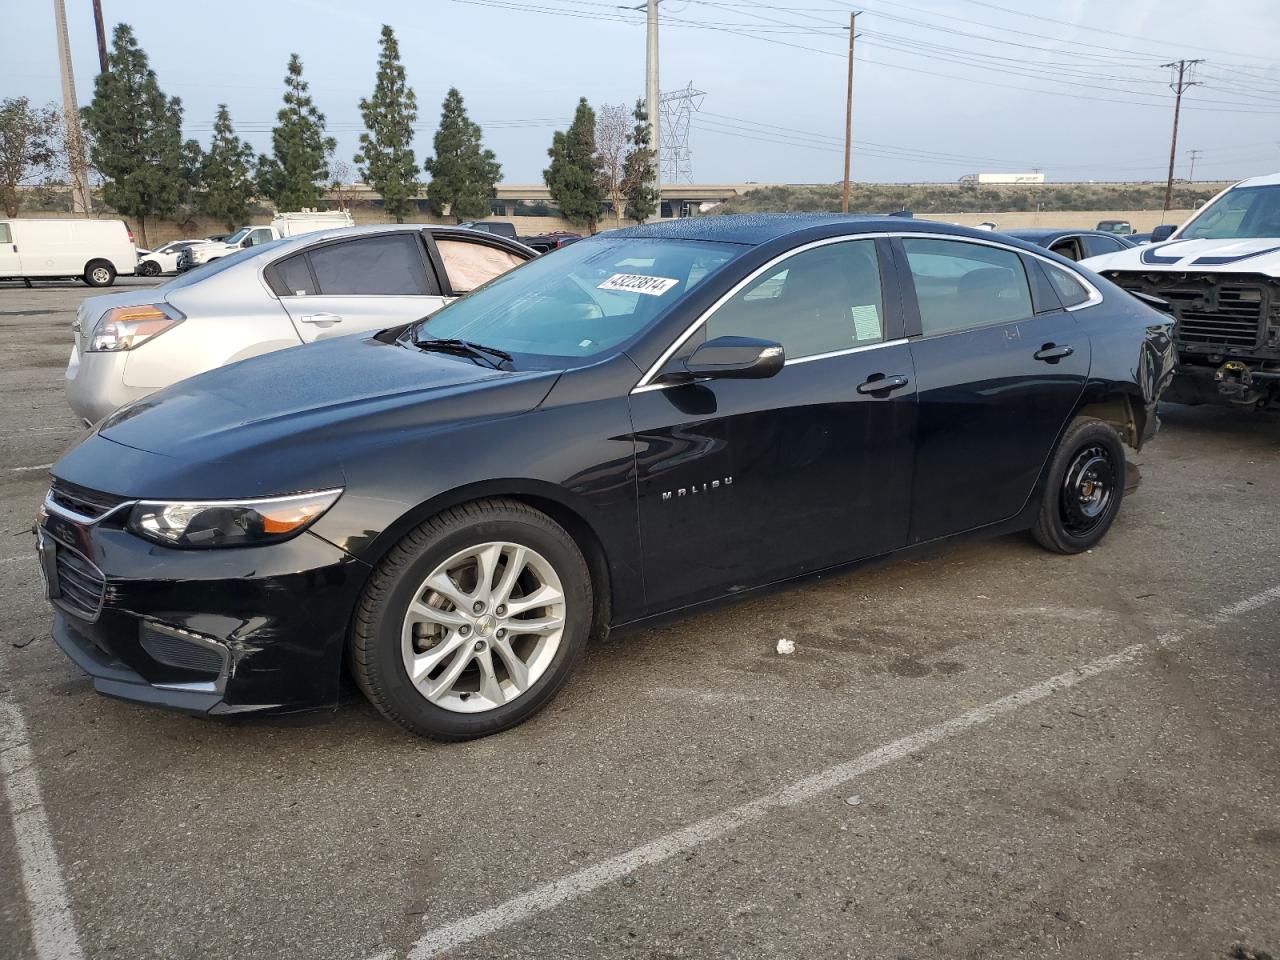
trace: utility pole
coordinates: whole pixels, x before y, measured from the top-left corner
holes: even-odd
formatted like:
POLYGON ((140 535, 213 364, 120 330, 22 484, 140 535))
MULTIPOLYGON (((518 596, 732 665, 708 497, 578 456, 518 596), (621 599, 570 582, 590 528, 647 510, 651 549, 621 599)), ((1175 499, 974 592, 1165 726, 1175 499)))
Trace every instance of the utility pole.
POLYGON ((93 8, 101 73, 106 73, 108 69, 106 39, 101 4, 101 0, 93 0, 92 4, 93 8))
POLYGON ((655 177, 653 187, 659 196, 657 215, 661 218, 661 194, 662 172, 661 168, 660 117, 658 15, 658 0, 647 0, 646 63, 646 109, 648 117, 650 137, 650 147, 653 152, 655 177))
POLYGON ((850 12, 847 86, 846 119, 843 186, 842 191, 842 212, 847 214, 849 210, 852 120, 852 95, 854 72, 854 50, 856 34, 855 28, 857 12, 850 12))
POLYGON ((1204 151, 1197 149, 1193 149, 1189 151, 1190 163, 1189 180, 1194 180, 1194 170, 1195 164, 1199 156, 1204 151))
POLYGON ((54 0, 63 100, 63 110, 66 127, 66 146, 73 212, 83 215, 90 213, 90 199, 73 70, 70 54, 67 24, 64 0, 54 0))
POLYGON ((1191 78, 1195 66, 1205 61, 1203 59, 1182 60, 1161 65, 1172 70, 1170 86, 1175 92, 1175 105, 1168 172, 1164 199, 1163 212, 1167 214, 1171 204, 1181 99, 1184 91, 1190 87, 1199 84, 1191 78))

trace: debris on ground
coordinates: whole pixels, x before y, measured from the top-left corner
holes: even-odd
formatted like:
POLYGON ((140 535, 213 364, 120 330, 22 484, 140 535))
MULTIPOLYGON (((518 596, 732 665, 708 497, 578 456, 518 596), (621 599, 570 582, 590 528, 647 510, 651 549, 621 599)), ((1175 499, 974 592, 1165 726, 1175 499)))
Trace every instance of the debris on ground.
POLYGON ((845 803, 851 806, 856 806, 861 805, 863 801, 860 795, 853 795, 846 798, 845 803))
POLYGON ((788 655, 795 652, 796 646, 794 642, 786 638, 781 638, 777 641, 776 648, 776 652, 780 655, 788 655))

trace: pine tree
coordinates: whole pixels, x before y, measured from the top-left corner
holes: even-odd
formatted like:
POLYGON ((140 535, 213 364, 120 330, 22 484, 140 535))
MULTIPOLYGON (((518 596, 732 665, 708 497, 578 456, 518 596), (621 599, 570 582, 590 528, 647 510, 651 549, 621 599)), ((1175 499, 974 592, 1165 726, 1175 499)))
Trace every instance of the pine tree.
POLYGON ((325 117, 315 108, 308 91, 308 84, 302 77, 302 64, 297 54, 291 54, 285 81, 284 107, 277 114, 277 124, 272 133, 273 156, 259 156, 257 178, 261 191, 284 212, 319 206, 322 198, 322 183, 328 179, 327 159, 336 147, 336 140, 325 136, 325 117))
POLYGON ((108 57, 108 69, 97 75, 93 100, 83 111, 84 121, 91 135, 91 162, 104 178, 103 198, 108 205, 126 216, 137 217, 139 241, 146 246, 146 218, 172 216, 190 188, 183 178, 184 146, 181 133, 182 107, 179 98, 167 98, 160 89, 155 74, 129 25, 121 23, 114 28, 112 50, 108 57))
POLYGON ((202 213, 220 222, 229 230, 234 230, 246 221, 256 188, 252 175, 254 152, 251 146, 235 135, 227 106, 220 104, 216 115, 210 147, 201 164, 199 181, 204 191, 196 195, 197 205, 202 213))
POLYGON ((643 100, 638 100, 633 113, 636 124, 631 135, 632 148, 626 156, 623 167, 623 191, 626 197, 626 216, 638 223, 644 223, 657 212, 660 196, 656 188, 657 174, 654 152, 651 147, 648 117, 643 100))
POLYGON ((425 160, 424 169, 432 177, 427 189, 427 196, 434 214, 441 215, 446 204, 457 221, 488 216, 501 170, 492 151, 483 147, 481 128, 468 118, 461 95, 456 88, 450 88, 443 104, 440 124, 434 138, 435 157, 425 160))
POLYGON ((566 132, 556 131, 548 153, 552 163, 544 172, 544 180, 564 217, 573 223, 587 225, 594 234, 603 200, 601 165, 595 147, 595 114, 585 98, 580 98, 572 124, 566 132))
POLYGON ((400 60, 398 43, 390 26, 383 25, 381 35, 381 51, 372 99, 360 99, 360 109, 367 131, 360 135, 360 152, 354 156, 361 177, 382 196, 385 211, 401 223, 406 215, 415 210, 414 198, 418 191, 416 158, 410 145, 413 137, 413 124, 417 118, 416 95, 406 83, 405 70, 400 60))

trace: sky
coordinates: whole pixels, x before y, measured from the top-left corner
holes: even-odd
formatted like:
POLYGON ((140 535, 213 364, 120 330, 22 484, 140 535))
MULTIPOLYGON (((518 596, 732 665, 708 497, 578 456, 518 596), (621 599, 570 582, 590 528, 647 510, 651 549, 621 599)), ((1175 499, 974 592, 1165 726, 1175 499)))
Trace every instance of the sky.
MULTIPOLYGON (((827 0, 662 0, 660 73, 662 90, 699 89, 689 118, 690 170, 694 183, 831 183, 842 177, 849 11, 858 9, 853 105, 853 179, 882 182, 951 182, 968 173, 1042 170, 1050 181, 1165 179, 1174 100, 1165 61, 1204 57, 1183 102, 1176 175, 1188 177, 1192 150, 1198 150, 1194 178, 1233 179, 1280 170, 1280 0, 868 0, 855 5, 827 0)), ((107 30, 120 20, 132 25, 166 93, 182 98, 186 134, 207 145, 217 104, 227 103, 236 129, 260 151, 268 150, 289 53, 299 53, 312 93, 352 174, 361 123, 357 101, 372 92, 382 22, 396 29, 409 82, 419 98, 417 159, 427 158, 447 88, 457 86, 510 184, 540 183, 552 132, 566 127, 580 96, 596 105, 634 102, 644 91, 645 15, 603 0, 363 0, 217 0, 213 4, 102 0, 107 30)), ((54 18, 49 0, 0 0, 0 96, 61 102, 54 18)), ((89 102, 98 65, 90 0, 66 0, 79 100, 89 102)))

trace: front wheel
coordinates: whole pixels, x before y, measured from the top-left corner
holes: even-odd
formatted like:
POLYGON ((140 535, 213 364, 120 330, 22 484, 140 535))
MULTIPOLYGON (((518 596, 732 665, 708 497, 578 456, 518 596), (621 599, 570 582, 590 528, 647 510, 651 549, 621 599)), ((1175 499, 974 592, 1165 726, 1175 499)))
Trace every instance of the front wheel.
POLYGON ((1081 417, 1071 423, 1060 442, 1052 460, 1038 517, 1032 533, 1039 544, 1050 551, 1066 554, 1079 553, 1091 548, 1105 536, 1119 510, 1125 491, 1125 455, 1119 436, 1111 426, 1097 419, 1081 417))
POLYGON ((139 275, 146 277, 155 277, 160 275, 162 271, 159 263, 153 260, 148 260, 141 263, 138 269, 139 275))
POLYGON ((411 732, 439 740, 464 740, 495 733, 522 722, 547 704, 567 679, 583 651, 591 628, 593 604, 592 583, 584 557, 569 534, 549 517, 520 502, 498 499, 473 502, 441 513, 409 533, 379 565, 358 603, 349 646, 349 662, 358 685, 380 713, 411 732))

